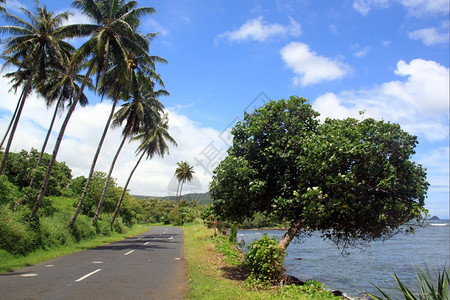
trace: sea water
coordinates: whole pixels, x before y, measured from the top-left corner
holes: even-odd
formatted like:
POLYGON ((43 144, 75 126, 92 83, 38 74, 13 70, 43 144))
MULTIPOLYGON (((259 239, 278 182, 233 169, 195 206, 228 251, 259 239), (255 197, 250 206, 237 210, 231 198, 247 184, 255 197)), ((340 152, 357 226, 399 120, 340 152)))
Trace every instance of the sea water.
MULTIPOLYGON (((432 273, 445 267, 448 269, 450 264, 450 220, 431 221, 427 226, 416 228, 415 234, 398 234, 383 242, 379 241, 370 243, 368 247, 360 249, 350 248, 348 255, 343 255, 337 247, 329 241, 324 241, 317 232, 310 237, 305 237, 299 242, 292 242, 287 249, 287 256, 285 260, 286 273, 296 277, 303 281, 316 280, 323 283, 331 290, 339 290, 353 298, 366 298, 368 293, 381 296, 374 285, 388 291, 388 294, 396 294, 395 282, 391 275, 395 273, 407 286, 414 289, 417 285, 416 273, 417 267, 428 268, 432 273)), ((264 233, 280 238, 285 232, 280 230, 240 230, 238 234, 238 241, 245 241, 245 250, 251 242, 260 238, 264 233)))

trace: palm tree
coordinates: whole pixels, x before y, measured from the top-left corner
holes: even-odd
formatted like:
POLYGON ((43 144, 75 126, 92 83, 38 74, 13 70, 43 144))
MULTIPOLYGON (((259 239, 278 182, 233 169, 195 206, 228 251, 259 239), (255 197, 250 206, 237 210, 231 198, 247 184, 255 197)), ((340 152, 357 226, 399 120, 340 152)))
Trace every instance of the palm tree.
MULTIPOLYGON (((6 10, 1 4, 0 7, 0 12, 6 12, 6 10)), ((5 3, 5 0, 0 0, 0 3, 5 3)))
POLYGON ((115 155, 111 164, 98 206, 93 218, 93 223, 97 222, 104 200, 111 175, 118 157, 126 140, 133 137, 136 134, 142 130, 142 128, 151 129, 160 118, 160 114, 163 110, 163 106, 160 101, 154 97, 153 88, 153 82, 147 78, 139 76, 133 76, 129 90, 133 96, 132 101, 123 104, 121 109, 115 113, 114 120, 112 126, 115 127, 120 127, 125 121, 125 125, 122 132, 123 138, 115 155))
POLYGON ((136 34, 136 29, 139 24, 139 18, 147 14, 151 14, 156 11, 152 8, 135 8, 138 2, 132 1, 126 3, 122 0, 75 0, 72 4, 74 7, 80 9, 84 15, 96 22, 96 24, 77 24, 65 26, 62 31, 68 37, 91 36, 88 41, 79 48, 73 57, 73 61, 79 63, 84 59, 89 58, 88 69, 83 82, 70 108, 62 125, 47 171, 34 207, 31 216, 35 215, 42 201, 66 126, 77 104, 86 85, 88 79, 93 71, 97 75, 96 80, 97 84, 110 67, 112 65, 122 64, 126 69, 127 61, 127 57, 126 52, 131 50, 137 53, 145 52, 149 49, 147 41, 136 34))
POLYGON ((117 204, 112 218, 110 222, 111 226, 112 226, 115 220, 126 192, 131 179, 136 169, 145 155, 147 159, 152 158, 157 155, 164 157, 165 153, 169 154, 169 148, 167 144, 166 140, 177 146, 176 141, 169 135, 168 130, 168 117, 166 113, 158 123, 149 131, 145 131, 136 136, 133 140, 141 140, 141 143, 138 148, 136 152, 141 154, 136 164, 129 175, 129 176, 123 189, 122 194, 117 204))
POLYGON ((191 166, 188 162, 182 161, 177 163, 178 167, 176 168, 175 175, 178 181, 177 192, 178 197, 177 198, 177 204, 178 204, 181 198, 182 187, 185 182, 188 181, 190 182, 192 180, 194 171, 193 170, 193 166, 191 166))
POLYGON ((55 60, 62 62, 64 55, 64 51, 70 51, 73 47, 62 40, 64 36, 61 33, 60 29, 64 21, 68 19, 70 13, 64 12, 56 15, 40 5, 38 0, 36 0, 36 16, 24 8, 20 8, 30 21, 27 21, 19 17, 6 12, 3 14, 6 21, 13 25, 0 26, 0 33, 12 35, 6 39, 6 48, 1 55, 6 59, 3 69, 7 66, 12 65, 19 66, 12 81, 16 82, 15 89, 22 85, 22 92, 18 102, 8 141, 6 145, 3 159, 0 168, 0 174, 2 173, 7 159, 12 141, 27 97, 31 92, 34 86, 34 82, 45 81, 47 77, 46 72, 51 61, 55 60))
POLYGON ((85 32, 93 35, 91 39, 85 43, 84 48, 80 53, 94 53, 91 65, 97 64, 97 86, 102 96, 107 96, 113 100, 112 108, 94 156, 86 183, 78 203, 77 208, 69 223, 69 228, 72 228, 81 209, 93 176, 97 160, 105 138, 111 123, 117 103, 121 98, 123 91, 122 87, 127 84, 128 76, 131 70, 131 65, 128 56, 130 52, 136 53, 145 56, 149 48, 149 40, 136 33, 136 29, 139 24, 139 18, 145 15, 152 14, 156 11, 150 7, 136 8, 137 3, 133 1, 126 3, 117 0, 109 1, 96 1, 78 0, 73 2, 73 6, 79 9, 87 16, 96 22, 96 24, 67 26, 68 30, 75 32, 85 32))

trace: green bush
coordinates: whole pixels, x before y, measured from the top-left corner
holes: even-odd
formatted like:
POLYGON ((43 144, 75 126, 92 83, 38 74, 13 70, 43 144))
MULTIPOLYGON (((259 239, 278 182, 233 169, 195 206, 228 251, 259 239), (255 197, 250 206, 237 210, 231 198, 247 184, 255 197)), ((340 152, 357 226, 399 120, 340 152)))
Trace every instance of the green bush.
POLYGON ((91 226, 90 223, 90 219, 88 216, 84 215, 79 215, 72 229, 72 234, 77 242, 81 240, 89 239, 92 238, 96 236, 96 231, 95 227, 91 226))
POLYGON ((127 231, 127 227, 125 226, 121 217, 117 217, 115 220, 115 222, 113 224, 113 228, 114 232, 121 233, 125 233, 127 231))
POLYGON ((5 175, 1 175, 0 178, 0 204, 4 204, 6 203, 13 204, 15 200, 16 202, 21 196, 21 195, 18 189, 15 185, 11 183, 5 175))
POLYGON ((74 242, 74 237, 71 232, 67 225, 69 221, 70 217, 68 214, 60 213, 55 213, 52 217, 41 218, 40 225, 40 232, 42 243, 44 247, 50 247, 68 244, 69 243, 74 242))
POLYGON ((39 222, 33 222, 28 218, 29 211, 25 208, 14 212, 9 209, 7 205, 0 205, 0 248, 14 254, 21 254, 23 255, 39 247, 41 243, 37 229, 39 226, 39 222))
POLYGON ((270 237, 265 233, 262 238, 252 243, 248 246, 249 250, 246 255, 246 266, 250 273, 248 281, 255 281, 259 283, 277 283, 282 279, 285 269, 283 264, 285 255, 285 250, 278 245, 276 238, 270 237))

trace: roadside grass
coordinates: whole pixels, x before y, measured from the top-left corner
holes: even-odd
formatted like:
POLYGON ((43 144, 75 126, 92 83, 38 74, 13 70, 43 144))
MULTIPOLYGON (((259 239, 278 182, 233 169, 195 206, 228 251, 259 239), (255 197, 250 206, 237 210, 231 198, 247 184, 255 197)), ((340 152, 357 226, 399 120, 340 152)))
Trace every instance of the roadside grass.
POLYGON ((29 255, 12 254, 0 248, 0 274, 40 263, 52 259, 73 253, 107 244, 140 234, 150 230, 149 225, 137 225, 132 228, 130 228, 124 233, 113 233, 108 236, 101 236, 87 240, 84 240, 77 243, 75 242, 71 242, 62 246, 43 249, 39 249, 28 254, 29 255))
POLYGON ((333 296, 330 292, 318 287, 318 283, 313 283, 303 286, 295 286, 273 287, 265 289, 257 288, 253 288, 245 285, 245 275, 242 269, 242 260, 239 256, 238 251, 227 245, 227 239, 222 237, 216 237, 212 238, 214 231, 207 228, 204 224, 195 223, 183 225, 185 257, 188 267, 189 290, 186 299, 301 299, 340 299, 333 296))

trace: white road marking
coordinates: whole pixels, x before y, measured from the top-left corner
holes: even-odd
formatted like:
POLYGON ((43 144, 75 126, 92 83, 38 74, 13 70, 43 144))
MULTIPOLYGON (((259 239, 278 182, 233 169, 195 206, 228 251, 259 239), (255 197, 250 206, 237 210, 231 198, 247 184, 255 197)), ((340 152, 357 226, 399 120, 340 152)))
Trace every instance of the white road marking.
POLYGON ((78 278, 80 279, 75 280, 75 282, 79 282, 98 272, 102 270, 103 269, 98 269, 90 273, 85 275, 85 276, 78 278))
POLYGON ((130 251, 124 254, 125 256, 130 254, 135 251, 133 250, 130 251))
POLYGON ((50 264, 49 265, 45 265, 45 267, 49 268, 50 267, 54 267, 54 265, 50 264))
POLYGON ((147 242, 145 243, 143 244, 146 245, 147 245, 151 242, 147 242))
POLYGON ((96 264, 101 264, 104 262, 102 261, 94 261, 91 263, 96 264))
POLYGON ((181 258, 173 258, 176 260, 181 260, 181 258))
POLYGON ((168 237, 169 240, 173 239, 173 237, 172 235, 169 239, 168 237))
POLYGON ((27 274, 22 274, 19 276, 24 277, 33 277, 39 275, 35 273, 25 273, 27 274))

